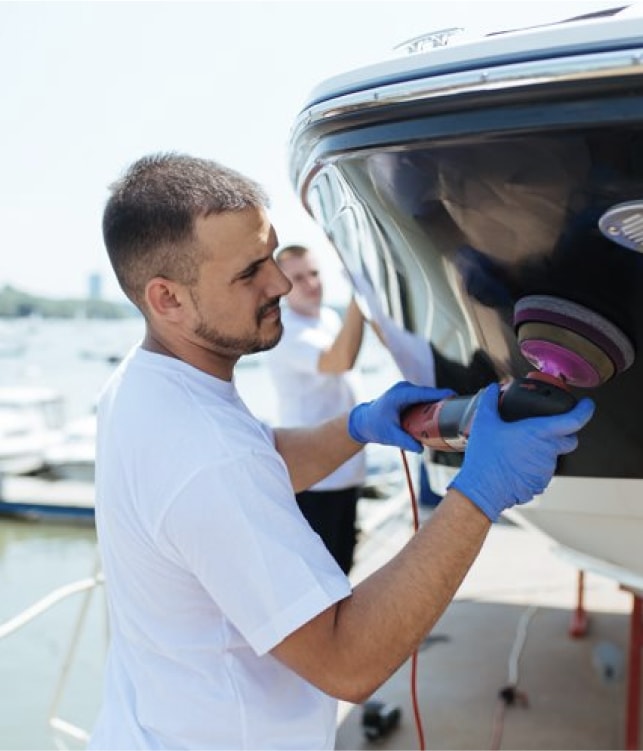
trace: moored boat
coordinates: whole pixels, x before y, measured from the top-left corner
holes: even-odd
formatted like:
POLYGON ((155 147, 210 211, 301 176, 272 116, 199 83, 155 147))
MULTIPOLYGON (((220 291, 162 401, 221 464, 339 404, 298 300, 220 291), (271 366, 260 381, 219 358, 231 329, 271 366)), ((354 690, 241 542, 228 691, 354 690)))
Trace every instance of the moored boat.
POLYGON ((75 419, 65 425, 58 440, 51 444, 46 451, 44 458, 47 475, 55 479, 75 480, 94 483, 95 472, 96 414, 92 413, 75 419))
MULTIPOLYGON (((314 90, 292 129, 291 178, 305 208, 320 224, 339 253, 366 315, 381 329, 402 372, 417 381, 452 387, 461 394, 473 394, 491 381, 524 377, 535 369, 560 376, 575 396, 590 395, 598 406, 576 452, 561 459, 553 483, 541 498, 515 512, 515 517, 535 527, 607 575, 643 586, 640 540, 643 535, 643 362, 639 356, 643 333, 643 8, 634 5, 563 22, 472 39, 446 29, 411 41, 414 54, 394 58, 324 81, 314 90)), ((432 448, 424 452, 434 490, 442 490, 462 459, 460 454, 432 448)))
POLYGON ((7 517, 36 522, 85 523, 94 524, 94 483, 77 480, 51 480, 40 477, 10 476, 0 476, 0 517, 7 517))
POLYGON ((15 386, 0 388, 0 474, 28 474, 43 469, 45 461, 45 452, 58 438, 65 419, 65 405, 63 395, 56 390, 48 388, 15 386))

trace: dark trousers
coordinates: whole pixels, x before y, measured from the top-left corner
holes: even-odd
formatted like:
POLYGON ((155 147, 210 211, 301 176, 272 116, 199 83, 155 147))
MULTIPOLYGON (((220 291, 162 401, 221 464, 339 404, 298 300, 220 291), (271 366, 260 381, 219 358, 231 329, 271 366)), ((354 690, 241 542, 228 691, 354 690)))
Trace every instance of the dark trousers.
POLYGON ((357 539, 356 516, 360 487, 355 487, 338 490, 320 491, 305 491, 296 495, 297 502, 303 514, 313 529, 321 538, 343 571, 348 575, 353 563, 353 557, 357 539))

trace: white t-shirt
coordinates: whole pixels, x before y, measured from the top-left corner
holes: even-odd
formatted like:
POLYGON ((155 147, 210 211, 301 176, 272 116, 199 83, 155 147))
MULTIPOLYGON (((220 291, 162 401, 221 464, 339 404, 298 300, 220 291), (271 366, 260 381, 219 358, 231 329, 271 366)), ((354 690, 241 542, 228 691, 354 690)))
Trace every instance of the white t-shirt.
MULTIPOLYGON (((293 311, 286 304, 282 308, 282 318, 284 333, 278 345, 267 354, 267 361, 273 380, 278 400, 279 425, 285 427, 312 426, 348 411, 357 404, 359 387, 358 376, 355 370, 339 374, 319 373, 318 366, 320 354, 332 345, 341 327, 341 318, 335 310, 329 307, 322 307, 319 318, 304 316, 293 311)), ((366 474, 365 452, 361 451, 310 489, 317 490, 332 490, 363 485, 366 474)))
POLYGON ((107 660, 103 704, 89 748, 110 749, 246 748, 251 749, 331 749, 334 745, 337 703, 275 659, 268 651, 304 623, 350 593, 350 584, 297 507, 285 464, 275 449, 271 429, 254 419, 240 399, 233 383, 221 381, 178 360, 136 348, 120 365, 99 402, 96 474, 96 519, 109 603, 111 641, 107 660))

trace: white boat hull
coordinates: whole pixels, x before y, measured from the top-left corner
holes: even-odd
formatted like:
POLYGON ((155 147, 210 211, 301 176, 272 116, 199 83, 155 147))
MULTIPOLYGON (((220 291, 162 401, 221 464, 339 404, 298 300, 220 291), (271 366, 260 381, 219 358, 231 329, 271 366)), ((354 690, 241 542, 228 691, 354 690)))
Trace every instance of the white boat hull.
POLYGON ((555 477, 547 492, 531 503, 514 510, 512 516, 537 528, 560 545, 603 562, 605 575, 613 575, 615 567, 631 573, 643 583, 643 481, 637 480, 593 478, 575 478, 555 477))
MULTIPOLYGON (((505 517, 518 524, 540 532, 560 546, 561 552, 579 568, 589 568, 622 584, 643 589, 643 481, 630 479, 576 478, 555 476, 546 491, 526 505, 517 506, 505 513, 505 517)), ((458 470, 431 463, 428 468, 432 487, 442 495, 458 470)))
POLYGON ((32 521, 38 521, 85 522, 94 524, 94 483, 69 480, 49 480, 38 477, 0 476, 0 517, 14 517, 32 521))
POLYGON ((44 451, 30 448, 23 450, 14 446, 8 447, 5 444, 0 460, 0 475, 6 474, 17 475, 29 474, 41 470, 44 466, 44 451))

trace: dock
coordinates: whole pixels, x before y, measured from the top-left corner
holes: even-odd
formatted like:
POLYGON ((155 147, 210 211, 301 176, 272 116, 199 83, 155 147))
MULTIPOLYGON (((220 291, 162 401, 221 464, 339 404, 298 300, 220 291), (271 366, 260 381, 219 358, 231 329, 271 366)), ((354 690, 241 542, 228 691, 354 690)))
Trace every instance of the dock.
POLYGON ((72 480, 52 480, 36 476, 0 475, 0 515, 18 518, 28 521, 59 521, 63 523, 94 523, 94 483, 72 480))
MULTIPOLYGON (((427 749, 601 749, 641 748, 630 744, 635 737, 632 721, 640 716, 640 696, 629 695, 638 702, 638 715, 628 705, 628 649, 633 597, 614 580, 585 572, 583 604, 588 628, 574 637, 578 602, 578 571, 547 537, 506 520, 494 524, 481 553, 451 603, 418 652, 416 686, 424 744, 427 749)), ((341 703, 336 749, 418 749, 420 738, 412 707, 410 661, 404 665, 370 698, 381 703, 384 717, 399 709, 399 722, 376 739, 365 733, 365 707, 341 703)), ((413 533, 411 506, 406 492, 385 501, 360 501, 360 520, 363 530, 351 579, 358 582, 393 556, 413 533)), ((421 508, 421 515, 426 518, 432 512, 421 508)))
MULTIPOLYGON (((336 749, 381 751, 410 749, 559 749, 641 749, 639 721, 643 710, 640 691, 629 691, 631 659, 640 660, 643 641, 632 642, 633 594, 616 580, 587 570, 583 575, 583 605, 586 627, 579 629, 579 570, 568 555, 542 534, 504 519, 492 526, 487 541, 454 598, 418 652, 416 686, 421 725, 415 722, 412 698, 411 663, 407 662, 370 698, 382 708, 382 716, 398 719, 379 734, 366 733, 366 707, 340 701, 336 749)), ((93 523, 93 484, 22 477, 5 477, 3 484, 0 514, 32 520, 93 523)), ((356 584, 394 556, 413 534, 413 515, 406 489, 386 498, 361 498, 358 508, 358 521, 361 531, 351 578, 356 584)), ((430 508, 419 509, 423 520, 433 513, 430 508)))

